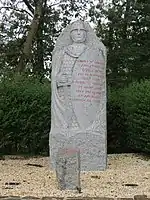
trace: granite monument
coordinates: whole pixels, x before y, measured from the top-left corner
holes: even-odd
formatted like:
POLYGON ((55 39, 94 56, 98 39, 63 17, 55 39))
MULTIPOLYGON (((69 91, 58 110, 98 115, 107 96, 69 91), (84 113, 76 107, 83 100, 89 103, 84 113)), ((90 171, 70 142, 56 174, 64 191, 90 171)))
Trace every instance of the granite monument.
POLYGON ((57 155, 60 150, 67 149, 80 149, 81 171, 89 171, 102 170, 106 169, 107 146, 106 139, 107 132, 106 129, 106 48, 96 35, 89 23, 79 20, 77 20, 66 27, 57 40, 53 51, 52 62, 51 87, 52 96, 51 97, 51 128, 49 140, 50 150, 50 156, 52 167, 56 170, 56 165, 57 155))

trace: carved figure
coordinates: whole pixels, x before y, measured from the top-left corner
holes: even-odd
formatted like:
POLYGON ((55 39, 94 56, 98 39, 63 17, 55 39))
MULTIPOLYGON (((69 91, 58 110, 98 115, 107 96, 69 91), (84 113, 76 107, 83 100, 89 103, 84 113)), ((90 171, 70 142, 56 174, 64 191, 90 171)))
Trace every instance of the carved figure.
POLYGON ((51 158, 54 162, 58 146, 61 148, 71 146, 77 147, 79 142, 75 142, 76 138, 78 140, 85 134, 87 135, 93 133, 97 135, 100 131, 104 132, 106 128, 105 120, 106 88, 105 76, 106 56, 106 51, 105 47, 101 41, 99 41, 94 32, 88 23, 78 20, 73 23, 66 28, 59 37, 57 41, 53 53, 52 64, 51 87, 52 85, 51 110, 51 129, 50 138, 51 158))

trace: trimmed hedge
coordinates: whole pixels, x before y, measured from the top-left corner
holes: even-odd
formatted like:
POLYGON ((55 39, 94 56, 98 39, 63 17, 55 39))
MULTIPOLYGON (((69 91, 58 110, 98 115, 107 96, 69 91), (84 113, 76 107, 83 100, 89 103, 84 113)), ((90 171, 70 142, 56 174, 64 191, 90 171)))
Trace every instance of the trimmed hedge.
POLYGON ((146 80, 139 83, 136 82, 132 84, 127 88, 126 87, 123 91, 122 97, 123 99, 122 108, 125 114, 127 131, 126 132, 126 141, 129 147, 133 150, 137 152, 150 153, 150 81, 146 80))
MULTIPOLYGON (((36 78, 21 76, 17 76, 10 80, 2 80, 0 83, 0 154, 27 154, 38 155, 36 154, 48 155, 49 150, 49 146, 50 116, 50 84, 47 80, 42 83, 36 78)), ((108 148, 108 153, 134 152, 136 151, 150 153, 150 81, 146 81, 139 83, 134 83, 127 88, 119 90, 113 90, 115 89, 108 90, 107 116, 108 148)))
POLYGON ((1 137, 0 144, 0 151, 4 154, 15 154, 19 153, 28 154, 35 154, 48 153, 48 134, 50 130, 50 84, 44 83, 40 83, 38 79, 22 76, 17 76, 10 80, 3 80, 0 84, 0 139, 1 137))
POLYGON ((109 89, 108 92, 107 112, 107 137, 108 149, 108 153, 114 153, 129 152, 128 146, 127 146, 125 141, 126 139, 126 126, 125 122, 126 120, 125 115, 122 109, 122 102, 120 98, 122 96, 120 95, 122 91, 120 90, 109 89))

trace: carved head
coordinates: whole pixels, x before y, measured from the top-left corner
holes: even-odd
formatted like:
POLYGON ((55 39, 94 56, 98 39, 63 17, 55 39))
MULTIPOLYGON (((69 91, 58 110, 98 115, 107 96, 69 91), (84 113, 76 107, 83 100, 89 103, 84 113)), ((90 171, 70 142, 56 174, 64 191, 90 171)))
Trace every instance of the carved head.
POLYGON ((83 43, 85 41, 87 32, 85 28, 84 23, 83 21, 79 20, 80 21, 76 21, 71 25, 71 29, 70 33, 71 39, 74 41, 72 42, 79 43, 83 43))

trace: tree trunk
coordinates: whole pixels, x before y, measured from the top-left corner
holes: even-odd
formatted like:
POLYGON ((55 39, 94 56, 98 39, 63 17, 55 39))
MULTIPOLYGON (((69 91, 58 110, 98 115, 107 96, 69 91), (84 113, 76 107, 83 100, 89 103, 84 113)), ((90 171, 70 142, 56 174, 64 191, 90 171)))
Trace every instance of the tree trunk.
POLYGON ((40 25, 37 36, 37 64, 34 69, 34 71, 38 73, 39 74, 41 74, 44 70, 44 59, 43 52, 44 54, 43 50, 44 52, 43 47, 43 23, 42 21, 44 20, 41 20, 40 25))
POLYGON ((126 0, 126 9, 124 15, 124 20, 123 33, 123 39, 126 40, 127 39, 127 35, 128 23, 129 19, 130 5, 130 0, 126 0))
POLYGON ((19 60, 18 67, 17 71, 20 73, 24 71, 26 66, 27 61, 31 58, 31 54, 32 46, 34 40, 37 33, 38 28, 40 23, 40 21, 42 14, 42 0, 39 0, 37 3, 37 5, 35 7, 33 20, 32 21, 27 35, 26 40, 23 47, 22 55, 21 55, 19 60))
POLYGON ((44 4, 42 8, 42 14, 39 25, 36 37, 37 37, 37 44, 36 59, 36 63, 34 67, 33 68, 33 72, 37 73, 39 75, 43 75, 44 71, 44 53, 43 40, 43 36, 44 20, 45 13, 47 2, 47 0, 44 0, 44 4))

